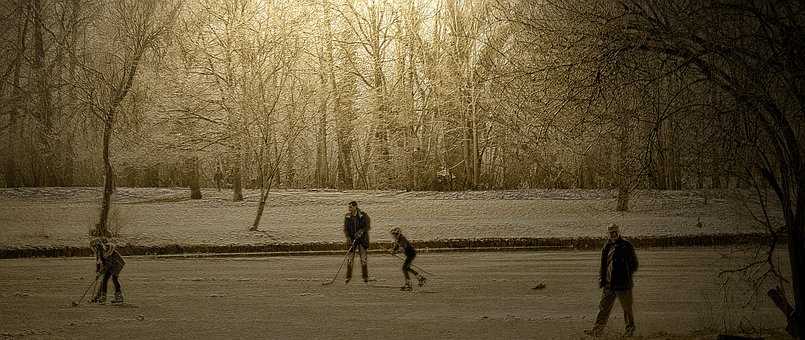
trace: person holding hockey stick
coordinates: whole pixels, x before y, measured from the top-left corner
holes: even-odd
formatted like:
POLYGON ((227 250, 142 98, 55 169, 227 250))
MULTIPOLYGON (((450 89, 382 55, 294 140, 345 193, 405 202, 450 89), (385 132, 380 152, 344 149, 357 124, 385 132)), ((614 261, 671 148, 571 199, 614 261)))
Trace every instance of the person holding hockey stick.
POLYGON ((351 247, 351 251, 347 254, 347 265, 345 283, 349 283, 351 279, 352 275, 353 264, 355 253, 359 253, 360 258, 363 282, 368 283, 368 259, 367 252, 369 245, 369 231, 371 223, 370 216, 358 208, 357 202, 353 201, 348 204, 348 211, 345 216, 343 230, 348 243, 351 247))
POLYGON ((119 275, 125 264, 125 262, 117 250, 114 244, 104 237, 100 237, 93 240, 90 244, 96 259, 96 272, 103 277, 97 293, 91 302, 103 304, 106 300, 108 282, 111 277, 115 289, 114 299, 110 303, 124 303, 122 288, 119 281, 119 275))
POLYGON ((405 259, 402 266, 402 271, 405 279, 405 283, 400 289, 404 291, 411 291, 412 289, 409 272, 414 274, 418 280, 418 284, 421 288, 426 282, 426 278, 410 267, 416 255, 416 250, 403 234, 402 236, 400 228, 396 227, 389 230, 395 242, 394 246, 390 251, 392 255, 401 249, 405 255, 405 259))

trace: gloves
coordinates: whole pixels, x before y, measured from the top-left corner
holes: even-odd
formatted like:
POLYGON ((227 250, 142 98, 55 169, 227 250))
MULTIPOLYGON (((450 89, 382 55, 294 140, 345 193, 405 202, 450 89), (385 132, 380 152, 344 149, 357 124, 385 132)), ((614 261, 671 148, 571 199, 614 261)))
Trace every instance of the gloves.
POLYGON ((360 231, 357 232, 355 238, 358 239, 362 237, 364 233, 361 229, 360 231))

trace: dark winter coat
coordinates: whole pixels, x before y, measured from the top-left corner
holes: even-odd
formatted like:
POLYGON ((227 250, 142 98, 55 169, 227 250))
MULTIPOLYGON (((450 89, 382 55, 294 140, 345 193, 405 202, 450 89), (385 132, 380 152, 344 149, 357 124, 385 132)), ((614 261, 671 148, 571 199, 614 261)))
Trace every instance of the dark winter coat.
POLYGON ((399 235, 396 240, 394 251, 395 252, 398 250, 402 250, 407 257, 412 257, 416 255, 416 251, 412 244, 408 241, 406 237, 402 235, 399 235))
POLYGON ((91 246, 96 257, 96 262, 99 266, 99 272, 107 272, 113 275, 119 274, 122 270, 125 264, 123 257, 119 253, 114 245, 105 240, 97 240, 92 242, 91 246))
POLYGON ((599 281, 599 286, 603 288, 608 288, 614 290, 625 290, 632 289, 633 285, 633 274, 638 270, 638 261, 633 246, 627 241, 619 237, 617 240, 607 242, 602 251, 599 281), (609 252, 614 246, 614 253, 612 259, 612 265, 611 282, 607 281, 609 261, 609 252))
POLYGON ((357 238, 358 240, 358 245, 361 245, 368 250, 369 244, 369 231, 371 222, 368 214, 359 209, 357 209, 355 217, 348 213, 345 215, 344 222, 344 232, 346 237, 350 244, 357 238))

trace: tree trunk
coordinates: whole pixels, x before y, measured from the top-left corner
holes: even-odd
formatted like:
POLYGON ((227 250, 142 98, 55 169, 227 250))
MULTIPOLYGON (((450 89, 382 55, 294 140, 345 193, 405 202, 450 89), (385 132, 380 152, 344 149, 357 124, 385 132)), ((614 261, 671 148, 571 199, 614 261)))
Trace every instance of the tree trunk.
MULTIPOLYGON (((353 101, 356 91, 356 77, 352 74, 346 72, 337 84, 334 69, 330 74, 332 88, 337 89, 334 110, 336 118, 336 137, 338 145, 337 173, 338 185, 339 189, 353 189, 355 185, 353 173, 353 160, 352 156, 353 146, 353 136, 354 132, 353 121, 357 118, 353 108, 353 101)), ((354 46, 345 46, 345 53, 349 54, 348 58, 355 58, 354 46)), ((348 34, 345 40, 352 39, 348 34)))
MULTIPOLYGON (((320 70, 319 77, 319 89, 320 87, 319 100, 320 100, 318 114, 319 112, 318 128, 316 137, 317 141, 316 146, 316 158, 315 181, 316 186, 320 188, 329 186, 328 176, 329 170, 327 136, 328 138, 327 123, 328 116, 327 111, 327 104, 330 97, 328 91, 327 80, 330 72, 326 72, 327 68, 332 66, 332 51, 327 52, 328 58, 321 54, 319 58, 319 66, 320 70)), ((328 49, 332 48, 331 41, 327 41, 328 49)), ((337 105, 335 101, 333 106, 337 105)))
POLYGON ((293 188, 297 187, 296 183, 296 170, 295 172, 296 159, 294 154, 294 150, 293 145, 288 145, 288 152, 286 160, 287 169, 286 170, 286 181, 285 188, 293 188))
POLYGON ((76 158, 74 146, 74 139, 71 134, 70 136, 65 136, 65 141, 60 148, 63 159, 60 163, 61 165, 61 175, 59 176, 62 186, 73 186, 75 183, 75 158, 76 158))
POLYGON ((617 199, 617 204, 616 211, 629 211, 629 206, 630 190, 628 184, 624 183, 623 179, 620 179, 618 186, 617 199))
MULTIPOLYGON (((794 211, 792 220, 787 223, 789 239, 788 242, 789 258, 791 270, 792 285, 794 293, 795 309, 793 320, 793 335, 802 339, 805 331, 805 279, 802 272, 805 268, 805 178, 799 178, 799 184, 797 190, 796 202, 792 202, 794 211)), ((796 177, 801 177, 798 173, 796 177)))
POLYGON ((657 153, 655 169, 656 173, 656 189, 661 190, 668 190, 668 177, 669 171, 666 151, 664 147, 664 133, 665 129, 663 128, 664 122, 661 122, 656 134, 656 151, 657 153))
POLYGON ((113 170, 110 159, 110 143, 113 126, 112 121, 114 115, 110 112, 104 122, 103 141, 104 183, 104 188, 102 200, 100 219, 96 226, 95 235, 108 237, 112 236, 108 229, 108 219, 111 202, 111 197, 114 190, 114 177, 113 170))
MULTIPOLYGON (((383 66, 381 61, 383 58, 383 50, 380 45, 386 41, 381 41, 381 28, 384 18, 383 10, 378 8, 374 5, 368 6, 369 23, 370 27, 369 30, 370 48, 372 59, 372 91, 375 115, 373 124, 374 140, 372 151, 373 155, 379 157, 378 161, 375 165, 375 170, 378 180, 376 185, 382 188, 387 188, 393 184, 393 180, 391 160, 389 148, 389 118, 384 79, 383 66)), ((369 157, 364 164, 369 164, 373 158, 369 157)), ((369 177, 365 171, 363 174, 364 178, 369 177)))
MULTIPOLYGON (((376 185, 382 188, 387 188, 393 184, 393 179, 390 152, 389 151, 388 119, 386 111, 383 86, 380 80, 382 74, 376 74, 375 90, 376 109, 375 123, 373 127, 374 133, 374 146, 372 154, 376 155, 379 158, 375 168, 378 180, 376 185)), ((372 158, 368 158, 365 162, 369 163, 372 158)))
MULTIPOLYGON (((352 169, 352 143, 350 139, 350 136, 345 133, 339 133, 338 140, 339 145, 338 154, 337 167, 338 169, 339 189, 345 189, 349 190, 354 188, 354 181, 352 169)), ((349 124, 348 122, 343 124, 349 124)))
POLYGON ((189 168, 189 181, 191 192, 191 199, 202 199, 202 193, 200 187, 198 157, 194 156, 188 160, 187 164, 189 168))
POLYGON ((472 145, 472 135, 473 135, 471 118, 469 120, 465 113, 462 139, 463 153, 462 163, 464 171, 462 183, 462 189, 474 189, 472 185, 473 172, 474 164, 473 166, 472 145))
POLYGON ((17 130, 16 118, 17 114, 17 110, 16 105, 10 109, 9 114, 10 116, 6 156, 4 167, 4 173, 5 185, 10 188, 15 187, 20 187, 17 179, 16 158, 17 151, 16 150, 17 137, 19 134, 17 130))
POLYGON ((267 199, 271 189, 271 178, 268 179, 267 187, 263 188, 264 185, 261 185, 261 192, 260 199, 257 212, 255 218, 251 227, 249 230, 251 231, 255 231, 259 230, 259 226, 261 218, 263 214, 267 199))
POLYGON ((631 134, 630 122, 628 120, 628 115, 625 111, 619 114, 618 127, 619 131, 617 139, 618 147, 618 158, 617 201, 617 211, 628 211, 631 185, 631 171, 629 161, 629 153, 630 149, 629 145, 631 134))
POLYGON ((321 188, 329 186, 328 179, 329 167, 327 153, 327 111, 326 98, 323 98, 319 108, 320 119, 319 117, 317 136, 316 162, 315 177, 315 182, 317 187, 321 188))
POLYGON ((682 190, 682 168, 680 158, 680 148, 677 142, 677 124, 671 119, 671 130, 670 128, 671 139, 669 144, 671 149, 670 151, 671 155, 670 160, 671 188, 673 190, 682 190))
MULTIPOLYGON (((319 69, 322 71, 319 74, 319 88, 321 92, 319 95, 319 113, 318 130, 316 136, 316 187, 323 188, 329 186, 329 172, 330 166, 327 157, 327 102, 330 96, 324 94, 327 90, 327 79, 330 75, 325 73, 326 67, 332 66, 332 60, 325 61, 326 57, 322 56, 319 59, 319 69)), ((332 50, 328 53, 332 58, 332 50)), ((338 105, 334 100, 333 106, 338 105)), ((333 87, 332 91, 336 91, 333 87)))
POLYGON ((728 187, 728 179, 726 185, 722 181, 722 173, 720 164, 722 163, 721 149, 721 145, 717 145, 713 147, 714 149, 714 155, 712 161, 713 165, 711 168, 711 177, 712 179, 711 188, 716 189, 720 189, 723 187, 728 187))
POLYGON ((479 187, 479 185, 481 162, 478 142, 477 102, 474 76, 475 72, 471 70, 471 80, 470 85, 472 86, 471 93, 471 136, 472 140, 471 149, 472 154, 470 159, 472 162, 472 184, 471 188, 476 191, 479 187))
POLYGON ((17 44, 17 54, 15 58, 12 73, 11 104, 8 109, 9 117, 8 135, 6 156, 4 164, 4 176, 7 187, 18 187, 22 184, 18 177, 17 162, 17 150, 20 137, 20 133, 17 119, 20 112, 18 104, 22 101, 21 96, 24 94, 20 90, 20 70, 26 48, 26 39, 28 24, 27 16, 24 13, 24 6, 22 1, 20 1, 17 8, 19 15, 18 19, 17 44))
POLYGON ((243 199, 241 176, 241 163, 238 156, 238 160, 233 168, 232 178, 233 194, 232 200, 235 202, 242 201, 243 199))
POLYGON ((37 129, 38 149, 37 156, 41 161, 36 166, 35 175, 38 185, 50 186, 58 184, 56 160, 53 142, 53 127, 50 86, 49 80, 52 76, 46 64, 45 49, 43 37, 44 25, 42 15, 42 5, 40 0, 34 0, 29 4, 33 17, 33 29, 34 49, 32 66, 36 75, 36 91, 38 99, 37 108, 37 119, 40 125, 37 129))

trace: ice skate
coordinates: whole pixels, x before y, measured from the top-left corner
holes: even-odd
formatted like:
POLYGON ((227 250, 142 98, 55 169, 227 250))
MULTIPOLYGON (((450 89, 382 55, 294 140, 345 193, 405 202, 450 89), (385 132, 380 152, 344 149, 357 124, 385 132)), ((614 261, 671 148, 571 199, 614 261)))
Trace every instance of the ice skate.
POLYGON ((119 304, 124 303, 124 300, 122 292, 116 292, 114 296, 113 300, 109 301, 113 304, 119 304))
POLYGON ((106 301, 106 295, 104 294, 98 294, 94 297, 93 298, 91 302, 93 303, 102 304, 104 304, 106 301))
POLYGON ((418 278, 418 284, 420 287, 424 286, 427 280, 425 277, 420 275, 418 278))
POLYGON ((627 328, 627 329, 623 335, 623 337, 634 337, 635 329, 636 328, 627 328))
POLYGON ((406 280, 406 281, 402 287, 399 289, 402 291, 412 291, 412 287, 410 281, 406 280))

